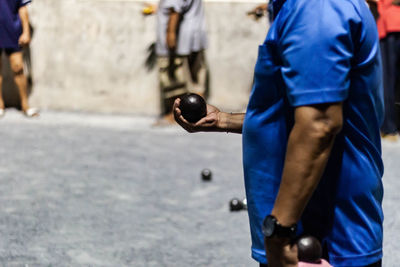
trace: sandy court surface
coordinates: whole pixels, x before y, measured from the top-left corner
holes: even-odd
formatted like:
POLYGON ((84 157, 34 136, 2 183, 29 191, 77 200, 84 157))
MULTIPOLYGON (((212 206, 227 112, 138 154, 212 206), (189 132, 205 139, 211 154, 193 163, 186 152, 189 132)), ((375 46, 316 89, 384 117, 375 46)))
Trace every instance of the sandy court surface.
MULTIPOLYGON (((241 161, 241 136, 233 134, 188 134, 177 127, 155 128, 151 126, 155 118, 55 112, 43 112, 39 119, 28 120, 15 110, 7 110, 7 114, 0 122, 0 266, 228 266, 258 266, 250 257, 250 240, 247 214, 243 212, 229 213, 228 201, 234 197, 244 198, 243 179, 241 161), (203 168, 210 168, 213 173, 213 181, 206 183, 201 181, 200 173, 203 168)), ((385 191, 384 207, 385 211, 385 229, 384 266, 396 266, 400 259, 398 238, 400 234, 399 190, 400 186, 400 144, 384 143, 385 175, 384 179, 385 191)))

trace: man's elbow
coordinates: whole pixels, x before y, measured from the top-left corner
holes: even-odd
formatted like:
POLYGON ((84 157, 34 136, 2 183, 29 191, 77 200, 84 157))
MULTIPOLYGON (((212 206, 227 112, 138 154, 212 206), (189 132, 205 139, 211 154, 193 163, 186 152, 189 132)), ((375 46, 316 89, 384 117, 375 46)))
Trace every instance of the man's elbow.
POLYGON ((340 133, 343 127, 343 120, 341 116, 336 116, 338 117, 329 118, 325 118, 314 121, 312 127, 310 127, 311 135, 315 138, 319 140, 323 143, 329 144, 335 139, 336 135, 340 133))
POLYGON ((298 107, 295 112, 295 127, 297 128, 297 132, 301 135, 303 140, 307 140, 307 142, 318 143, 321 147, 326 145, 330 145, 335 138, 338 133, 342 130, 343 124, 343 120, 342 103, 335 103, 332 104, 309 106, 298 107))

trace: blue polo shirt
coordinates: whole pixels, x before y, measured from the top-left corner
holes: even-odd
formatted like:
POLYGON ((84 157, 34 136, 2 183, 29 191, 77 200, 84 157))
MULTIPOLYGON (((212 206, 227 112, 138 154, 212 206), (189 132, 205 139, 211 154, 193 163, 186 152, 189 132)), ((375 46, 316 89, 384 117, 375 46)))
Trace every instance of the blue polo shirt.
POLYGON ((326 103, 343 102, 343 129, 337 137, 323 176, 301 219, 299 232, 306 232, 319 238, 328 252, 331 264, 335 266, 364 266, 378 261, 382 256, 382 228, 383 216, 381 204, 383 195, 383 188, 381 180, 383 169, 379 129, 383 118, 383 93, 381 81, 381 65, 377 29, 373 18, 364 0, 288 0, 284 2, 279 0, 274 3, 280 10, 271 26, 265 41, 259 48, 258 59, 255 68, 254 83, 243 127, 243 159, 246 190, 252 240, 252 257, 262 263, 266 263, 261 226, 263 218, 271 212, 280 184, 286 150, 288 136, 294 124, 294 108, 301 106, 326 103))
POLYGON ((0 48, 8 48, 17 49, 19 48, 18 41, 19 38, 22 33, 22 27, 20 18, 18 12, 19 8, 31 2, 31 0, 1 0, 0 3, 0 48))

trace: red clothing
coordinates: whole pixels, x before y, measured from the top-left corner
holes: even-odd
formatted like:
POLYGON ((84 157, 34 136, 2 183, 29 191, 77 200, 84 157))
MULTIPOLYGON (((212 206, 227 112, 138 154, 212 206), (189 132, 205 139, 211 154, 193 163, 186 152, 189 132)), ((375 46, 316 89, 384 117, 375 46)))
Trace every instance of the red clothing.
POLYGON ((378 3, 378 11, 380 15, 379 19, 377 21, 377 25, 380 39, 385 38, 388 33, 395 32, 400 32, 400 6, 397 6, 392 4, 393 0, 379 0, 378 3))

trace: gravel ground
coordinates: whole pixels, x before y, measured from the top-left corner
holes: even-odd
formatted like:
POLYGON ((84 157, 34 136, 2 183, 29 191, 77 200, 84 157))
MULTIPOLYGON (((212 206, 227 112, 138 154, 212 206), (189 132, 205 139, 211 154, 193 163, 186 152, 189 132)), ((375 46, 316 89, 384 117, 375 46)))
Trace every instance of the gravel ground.
MULTIPOLYGON (((6 115, 0 122, 0 266, 208 266, 258 266, 250 257, 250 240, 247 214, 243 212, 229 213, 228 202, 233 197, 244 198, 241 158, 241 136, 233 134, 187 134, 178 127, 152 128, 153 118, 72 113, 44 112, 39 119, 27 119, 15 110, 8 110, 6 115), (214 179, 210 182, 201 182, 200 173, 203 168, 211 168, 214 179)), ((400 214, 395 207, 399 200, 400 143, 384 143, 385 175, 385 229, 384 266, 398 266, 400 259, 398 238, 400 234, 400 214)))

